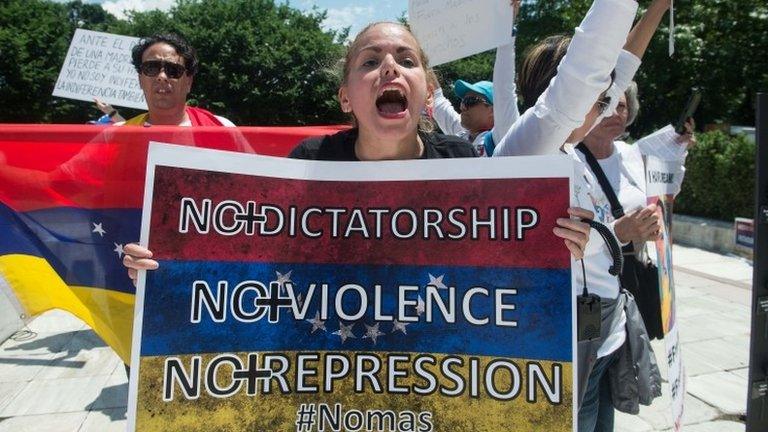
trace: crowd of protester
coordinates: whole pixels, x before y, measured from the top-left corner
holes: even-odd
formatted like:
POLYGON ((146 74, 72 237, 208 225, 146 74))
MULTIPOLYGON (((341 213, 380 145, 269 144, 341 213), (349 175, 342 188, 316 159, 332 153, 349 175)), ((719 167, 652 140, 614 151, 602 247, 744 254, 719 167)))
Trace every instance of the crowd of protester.
MULTIPOLYGON (((585 220, 601 221, 624 248, 624 252, 644 261, 646 242, 657 239, 661 228, 655 208, 646 204, 642 156, 635 147, 619 140, 638 113, 637 87, 632 81, 654 32, 671 5, 671 0, 652 0, 644 16, 632 27, 638 6, 636 0, 596 0, 572 36, 554 35, 539 42, 525 54, 519 74, 515 70, 515 42, 497 49, 492 82, 455 81, 453 91, 461 100, 459 113, 448 101, 418 41, 405 25, 385 22, 373 23, 364 28, 351 43, 342 64, 343 73, 337 97, 342 111, 352 117, 352 128, 334 134, 302 141, 288 157, 313 160, 362 161, 473 157, 480 155, 498 157, 563 153, 574 159, 579 167, 577 207, 566 209, 572 218, 559 219, 554 230, 577 263, 581 259, 586 271, 575 272, 578 288, 588 280, 591 292, 601 297, 601 337, 578 343, 578 414, 580 431, 613 431, 614 409, 637 414, 638 404, 648 404, 661 393, 661 380, 642 320, 619 279, 607 271, 613 262, 607 245, 585 220), (611 213, 608 199, 585 155, 593 154, 626 212, 621 218, 611 213), (443 133, 435 132, 435 122, 443 133)), ((157 35, 144 39, 134 48, 133 61, 148 104, 148 113, 122 122, 111 107, 101 108, 118 125, 234 126, 226 119, 185 104, 199 65, 193 48, 177 35, 157 35)), ((151 251, 137 244, 126 245, 124 263, 135 282, 139 270, 157 269, 151 251)), ((690 145, 694 141, 690 124, 679 145, 690 145)), ((511 7, 519 9, 519 1, 511 1, 511 7)), ((582 292, 574 288, 574 297, 582 292)))

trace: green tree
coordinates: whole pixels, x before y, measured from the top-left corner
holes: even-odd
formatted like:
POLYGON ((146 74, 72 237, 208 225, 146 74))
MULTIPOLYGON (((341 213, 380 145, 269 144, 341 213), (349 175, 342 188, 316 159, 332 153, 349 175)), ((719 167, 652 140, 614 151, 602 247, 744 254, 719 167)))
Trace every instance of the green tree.
POLYGON ((200 60, 200 70, 195 79, 190 103, 202 106, 231 119, 237 124, 266 124, 287 125, 338 122, 342 120, 335 98, 338 84, 334 76, 326 71, 342 56, 343 46, 337 41, 347 35, 322 30, 320 26, 325 17, 324 12, 311 12, 306 14, 285 4, 276 4, 271 0, 257 0, 201 1, 181 0, 167 13, 156 11, 131 14, 127 22, 117 23, 113 29, 117 32, 129 31, 135 36, 147 36, 157 32, 176 32, 185 36, 196 49, 200 60))
POLYGON ((676 119, 689 95, 691 87, 696 86, 702 90, 703 99, 696 117, 698 124, 722 123, 748 125, 755 125, 755 93, 768 90, 768 57, 764 53, 768 46, 768 4, 763 0, 712 0, 705 2, 676 2, 676 52, 671 59, 668 54, 668 27, 663 27, 652 43, 637 77, 641 93, 642 111, 633 135, 640 136, 676 119))
POLYGON ((82 103, 60 98, 53 98, 51 94, 67 51, 72 35, 79 24, 95 30, 103 29, 116 19, 97 5, 84 4, 80 1, 62 4, 38 0, 10 0, 0 3, 0 99, 3 103, 0 109, 0 122, 32 123, 37 122, 83 122, 89 117, 82 109, 82 103))
MULTIPOLYGON (((95 109, 83 110, 84 103, 50 96, 74 31, 78 27, 135 36, 146 36, 159 31, 176 31, 184 34, 199 51, 202 68, 194 86, 191 102, 228 116, 240 124, 279 124, 332 123, 342 120, 335 99, 337 79, 326 72, 342 54, 346 34, 323 31, 319 25, 326 15, 317 9, 307 14, 272 0, 181 0, 168 12, 157 11, 134 13, 126 20, 118 20, 96 5, 75 1, 65 4, 41 0, 6 0, 0 3, 0 98, 4 103, 0 110, 1 122, 82 122, 99 114, 95 109)), ((712 0, 704 2, 677 1, 677 52, 671 60, 667 53, 668 30, 665 22, 651 44, 637 78, 640 87, 642 112, 632 131, 637 138, 675 119, 694 85, 703 89, 703 102, 696 116, 699 125, 711 123, 754 124, 754 93, 768 90, 768 57, 763 54, 768 45, 768 4, 763 0, 712 0)), ((591 4, 591 0, 538 0, 524 2, 518 24, 518 67, 528 47, 551 34, 571 34, 591 4)), ((450 88, 455 79, 474 81, 492 78, 494 52, 488 52, 437 67, 446 95, 455 99, 450 88)))
POLYGON ((342 55, 345 32, 324 31, 320 26, 326 13, 318 11, 304 13, 285 4, 277 4, 271 0, 180 0, 169 12, 153 11, 132 13, 127 20, 119 20, 107 13, 98 5, 84 4, 79 1, 63 4, 38 0, 12 0, 0 6, 0 97, 5 103, 0 109, 0 122, 46 122, 81 123, 99 114, 95 108, 83 111, 84 102, 52 97, 51 93, 75 29, 79 26, 88 29, 141 37, 160 32, 177 32, 185 36, 198 51, 201 66, 193 87, 190 102, 228 117, 238 124, 274 125, 323 124, 343 121, 335 99, 338 83, 335 76, 328 71, 342 55))
POLYGON ((675 212, 732 221, 734 217, 753 217, 755 209, 754 197, 755 175, 755 143, 750 141, 742 135, 730 136, 718 131, 699 134, 697 145, 690 150, 686 163, 686 171, 681 192, 675 200, 675 212))

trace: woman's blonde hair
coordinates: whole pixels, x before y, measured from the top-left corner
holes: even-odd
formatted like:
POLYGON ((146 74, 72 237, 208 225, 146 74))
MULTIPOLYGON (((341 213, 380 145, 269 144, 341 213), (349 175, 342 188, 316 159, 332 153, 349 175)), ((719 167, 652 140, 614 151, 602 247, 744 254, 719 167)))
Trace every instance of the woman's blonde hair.
MULTIPOLYGON (((381 25, 393 25, 402 28, 412 36, 416 42, 416 46, 421 66, 425 73, 425 79, 429 74, 433 72, 429 65, 428 58, 415 35, 410 31, 409 27, 400 23, 385 21, 374 22, 369 24, 358 33, 355 38, 349 45, 343 58, 340 59, 337 69, 341 87, 346 84, 350 72, 352 60, 359 50, 362 38, 365 34, 376 26, 381 25)), ((422 113, 419 122, 419 130, 426 132, 430 132, 434 131, 434 124, 431 119, 422 113)), ((352 125, 357 127, 357 121, 353 113, 350 113, 352 125)))

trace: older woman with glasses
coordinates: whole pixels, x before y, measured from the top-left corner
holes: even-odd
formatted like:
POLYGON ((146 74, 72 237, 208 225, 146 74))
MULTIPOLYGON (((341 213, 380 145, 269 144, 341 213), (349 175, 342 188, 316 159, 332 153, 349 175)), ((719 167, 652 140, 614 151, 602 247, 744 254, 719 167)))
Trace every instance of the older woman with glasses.
MULTIPOLYGON (((586 151, 595 157, 614 191, 626 215, 616 220, 614 227, 617 238, 623 245, 633 244, 636 253, 644 248, 645 242, 657 239, 661 227, 657 217, 655 205, 646 206, 645 169, 643 157, 638 147, 620 140, 627 135, 626 128, 632 124, 638 115, 639 107, 637 84, 633 82, 621 97, 614 113, 604 118, 583 140, 579 148, 579 158, 587 163, 586 151)), ((678 144, 689 147, 695 144, 694 123, 691 118, 685 124, 685 132, 678 136, 678 144)), ((599 202, 600 213, 604 213, 609 223, 613 220, 609 202, 599 202)))
MULTIPOLYGON (((583 163, 582 154, 574 149, 604 117, 611 116, 640 64, 640 59, 657 27, 670 5, 671 0, 653 0, 646 14, 627 36, 621 15, 607 13, 596 6, 602 2, 597 0, 573 38, 553 36, 534 46, 524 60, 519 79, 519 86, 525 112, 497 146, 494 156, 552 153, 559 149, 579 161, 575 199, 582 206, 591 203, 599 219, 615 231, 616 222, 608 219, 599 204, 607 199, 594 175, 583 163)), ((660 376, 644 325, 632 298, 623 291, 618 280, 607 272, 609 265, 605 255, 584 260, 586 285, 601 298, 602 322, 600 337, 595 340, 578 342, 579 431, 613 431, 614 407, 636 415, 640 403, 647 404, 660 395, 660 376), (615 381, 619 376, 633 377, 634 389, 629 389, 627 381, 615 381)), ((629 7, 635 2, 605 1, 629 7)), ((647 225, 654 225, 651 217, 647 225)))

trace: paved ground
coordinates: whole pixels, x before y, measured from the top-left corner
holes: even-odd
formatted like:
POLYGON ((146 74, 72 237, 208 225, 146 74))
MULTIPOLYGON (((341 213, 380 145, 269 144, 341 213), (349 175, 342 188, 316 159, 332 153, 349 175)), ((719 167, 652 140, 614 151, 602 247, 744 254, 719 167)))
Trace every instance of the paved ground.
MULTIPOLYGON (((29 326, 30 334, 20 334, 0 345, 0 432, 46 431, 103 432, 124 430, 128 387, 123 365, 112 351, 81 322, 65 312, 51 311, 37 318, 29 326)), ((688 377, 684 423, 686 432, 721 432, 744 431, 743 415, 746 409, 752 268, 748 261, 691 248, 675 246, 676 277, 682 353, 688 377)), ((668 392, 665 388, 665 394, 649 407, 643 407, 639 416, 618 415, 616 430, 624 432, 665 431, 671 427, 668 392)), ((663 342, 655 341, 657 357, 663 356, 663 342)))

